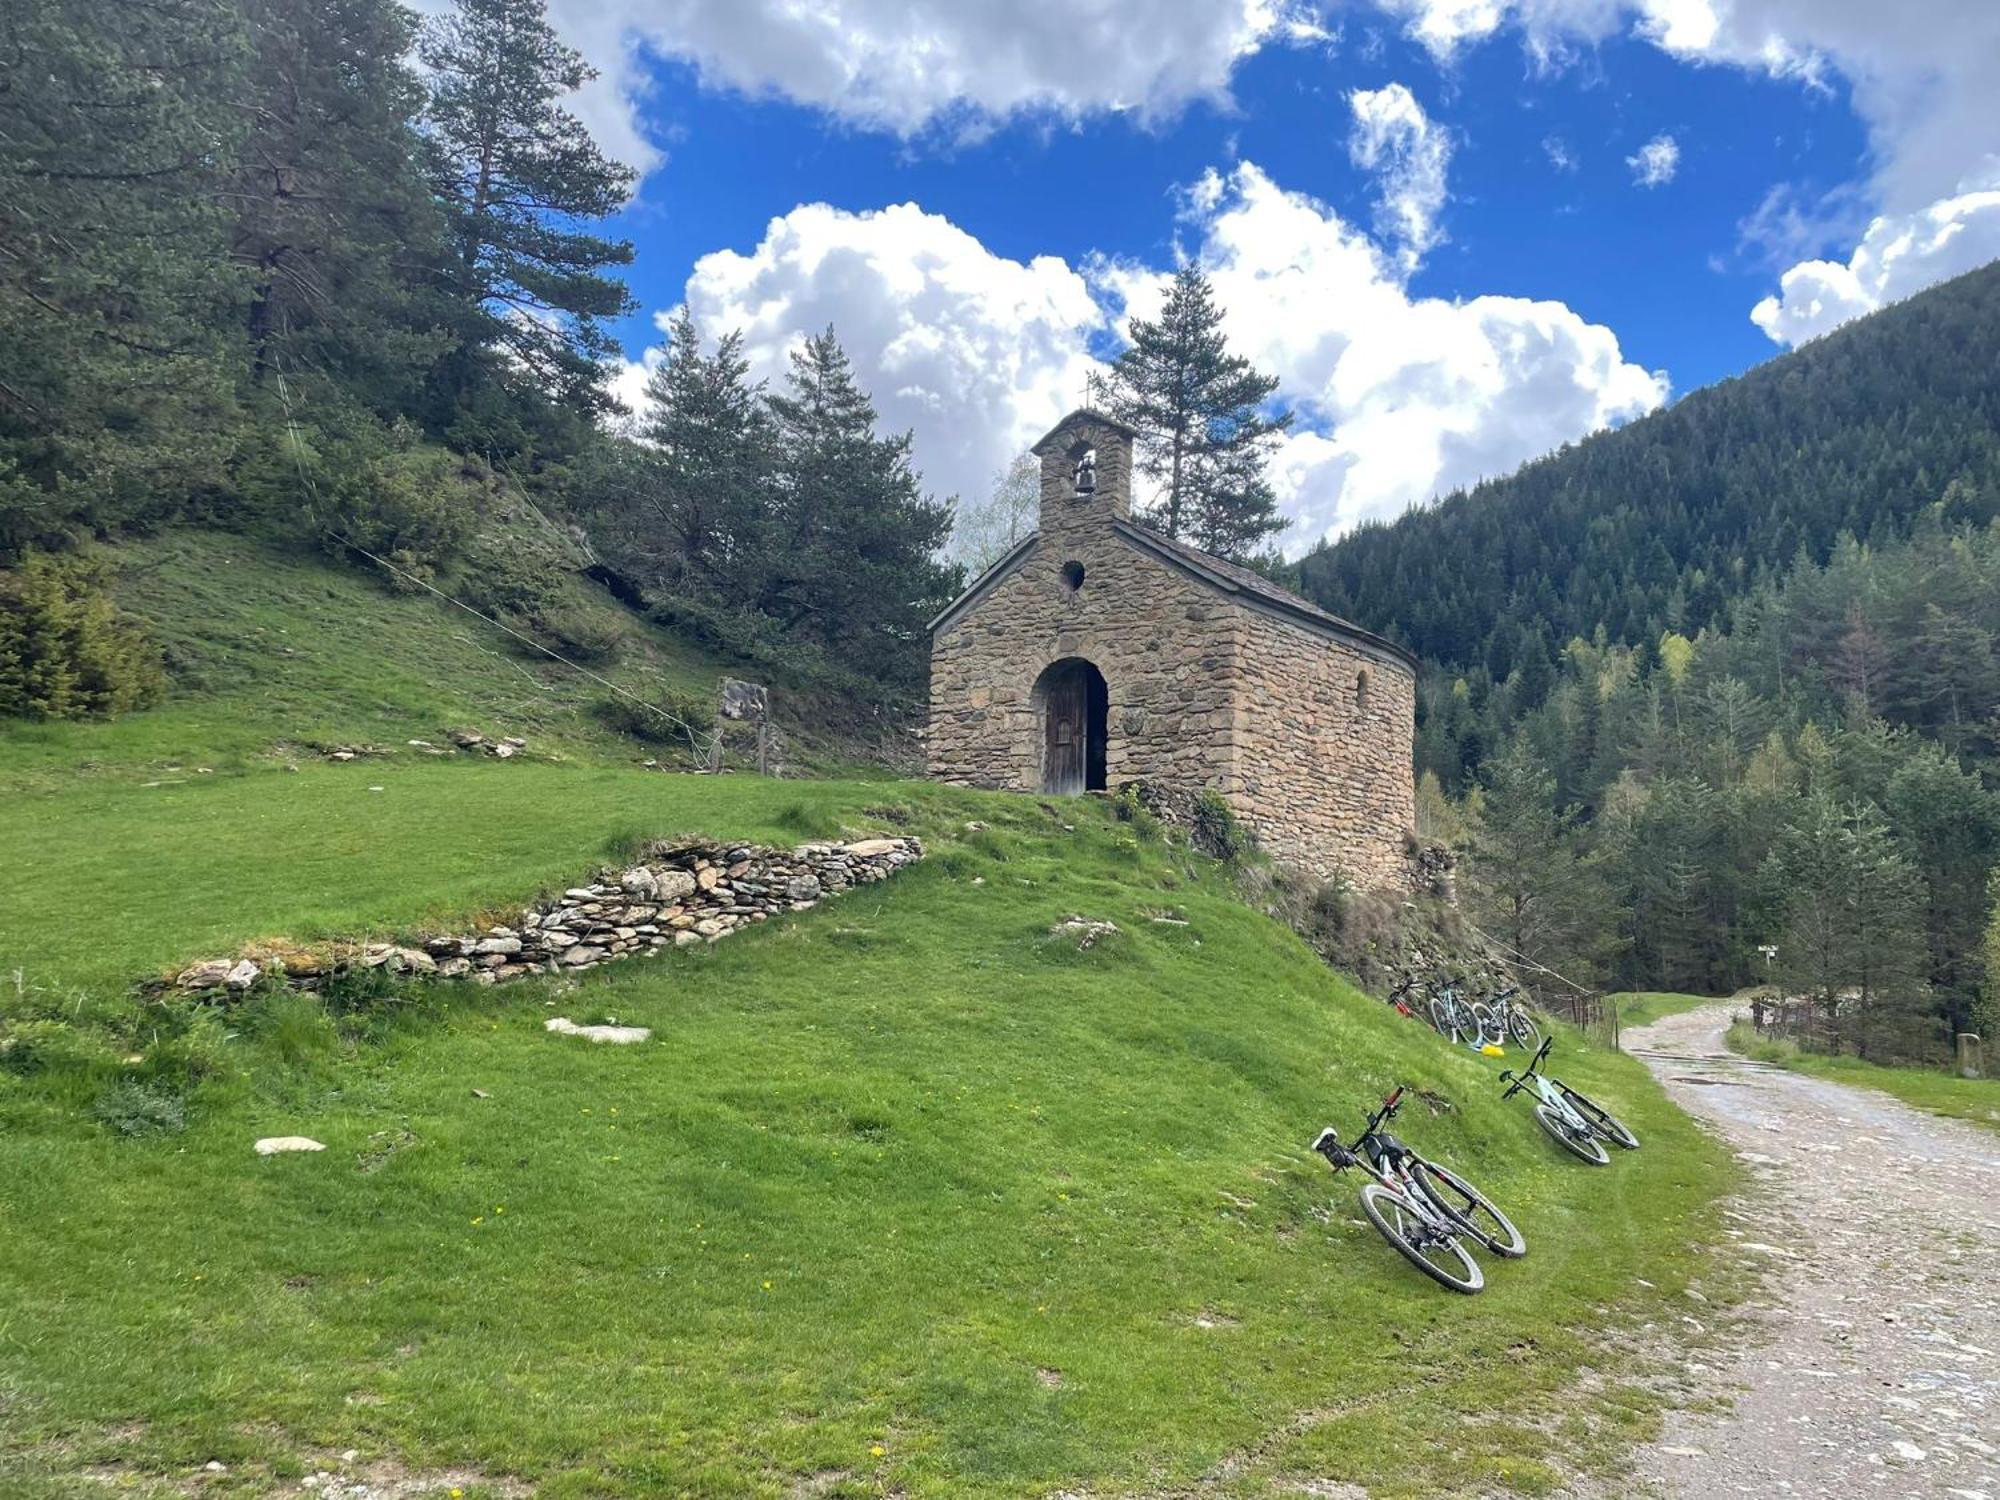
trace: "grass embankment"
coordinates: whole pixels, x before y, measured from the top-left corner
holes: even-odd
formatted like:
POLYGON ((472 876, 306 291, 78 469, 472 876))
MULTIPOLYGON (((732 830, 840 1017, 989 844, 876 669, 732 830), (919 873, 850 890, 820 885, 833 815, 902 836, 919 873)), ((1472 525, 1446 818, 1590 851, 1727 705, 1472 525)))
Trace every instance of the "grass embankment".
POLYGON ((1729 1164, 1626 1057, 1569 1043, 1558 1069, 1631 1120, 1647 1148, 1597 1172, 1566 1159, 1496 1087, 1495 1063, 1452 1051, 1331 975, 1292 934, 1237 902, 1222 872, 1140 837, 1094 802, 1055 804, 909 784, 785 783, 498 762, 318 763, 162 787, 96 781, 34 799, 0 871, 0 964, 23 972, 0 1000, 0 1027, 35 1039, 46 1067, 0 1066, 0 1481, 7 1495, 264 1492, 350 1448, 396 1472, 524 1479, 548 1496, 685 1494, 1022 1495, 1067 1486, 1255 1493, 1299 1474, 1366 1480, 1379 1495, 1548 1490, 1563 1464, 1603 1461, 1654 1418, 1620 1331, 1677 1323, 1729 1164), (894 881, 702 951, 485 991, 456 986, 339 1016, 304 998, 254 1001, 201 1021, 135 1006, 127 979, 258 935, 407 930, 420 917, 496 906, 577 874, 629 836, 693 829, 775 841, 894 825, 924 833, 934 855, 894 881), (1533 1247, 1474 1300, 1437 1290, 1392 1255, 1305 1144, 1401 1082, 1431 1089, 1452 1107, 1399 1120, 1404 1135, 1465 1170, 1515 1213, 1533 1247), (185 1130, 123 1138, 91 1113, 120 1077, 179 1078, 217 1068, 188 1098, 185 1130), (599 1049, 542 1032, 552 1012, 652 1026, 649 1045, 599 1049), (1123 931, 1086 952, 1048 931, 1067 912, 1115 920, 1123 931), (323 1155, 256 1159, 253 1138, 297 1132, 326 1142, 323 1155))
MULTIPOLYGON (((427 593, 392 593, 365 571, 335 564, 310 549, 213 532, 179 530, 102 550, 117 567, 119 604, 142 619, 166 656, 172 687, 162 705, 109 722, 54 724, 0 723, 0 791, 41 790, 87 778, 144 780, 242 769, 300 758, 334 746, 373 744, 397 759, 417 758, 411 738, 444 745, 452 727, 526 738, 532 752, 629 765, 649 757, 685 764, 689 746, 666 731, 647 743, 608 726, 599 711, 618 702, 612 691, 427 593)), ((558 597, 567 616, 594 632, 600 649, 588 669, 652 704, 713 704, 721 674, 752 675, 645 621, 584 580, 556 573, 558 597)), ((794 762, 826 769, 846 765, 839 746, 794 715, 785 728, 794 762)), ((780 689, 777 707, 799 707, 780 689)))
POLYGON ((1966 1079, 1935 1068, 1884 1066, 1848 1056, 1833 1056, 1805 1051, 1789 1040, 1761 1037, 1747 1021, 1738 1020, 1725 1035, 1731 1049, 1751 1059, 1835 1081, 1877 1089, 1918 1108, 1942 1116, 1970 1121, 2000 1131, 2000 1079, 1966 1079))
POLYGON ((1639 1027, 1668 1016, 1683 1013, 1713 1002, 1711 997, 1669 992, 1628 992, 1607 996, 1607 1003, 1616 1007, 1621 1028, 1639 1027))

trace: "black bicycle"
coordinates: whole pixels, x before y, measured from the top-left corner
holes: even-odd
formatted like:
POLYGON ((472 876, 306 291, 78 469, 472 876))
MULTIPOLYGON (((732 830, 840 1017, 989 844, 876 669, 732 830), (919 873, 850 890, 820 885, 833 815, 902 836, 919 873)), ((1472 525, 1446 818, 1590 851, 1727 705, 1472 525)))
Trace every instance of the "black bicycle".
POLYGON ((1606 1140, 1628 1150, 1638 1150, 1640 1140, 1620 1120, 1578 1091, 1540 1070, 1552 1049, 1552 1038, 1544 1039, 1528 1065, 1519 1075, 1505 1069, 1499 1076, 1508 1086, 1503 1093, 1503 1100, 1525 1089, 1532 1089, 1537 1098, 1533 1113, 1546 1132, 1568 1151, 1593 1165, 1607 1165, 1610 1158, 1603 1145, 1606 1140))
POLYGON ((1364 1184, 1359 1192, 1363 1212, 1379 1233, 1411 1263, 1442 1285, 1469 1295, 1484 1288, 1483 1271, 1459 1240, 1463 1235, 1502 1257, 1517 1258, 1526 1254, 1526 1240, 1503 1211, 1461 1175, 1423 1157, 1380 1127, 1397 1113, 1404 1090, 1399 1086, 1368 1119, 1363 1131, 1351 1147, 1341 1142, 1332 1126, 1322 1131, 1312 1146, 1337 1172, 1358 1166, 1375 1180, 1364 1184))

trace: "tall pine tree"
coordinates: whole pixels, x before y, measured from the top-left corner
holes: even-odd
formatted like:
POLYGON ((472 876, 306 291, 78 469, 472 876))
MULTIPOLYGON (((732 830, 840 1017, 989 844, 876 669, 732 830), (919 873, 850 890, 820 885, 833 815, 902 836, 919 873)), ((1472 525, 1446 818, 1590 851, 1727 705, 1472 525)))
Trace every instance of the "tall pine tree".
POLYGON ((911 435, 876 436, 873 404, 855 382, 850 364, 830 327, 793 352, 787 389, 768 400, 781 457, 776 482, 774 548, 757 603, 794 635, 823 644, 863 670, 898 672, 921 668, 915 643, 921 641, 926 620, 952 598, 962 579, 962 569, 940 563, 938 553, 950 532, 952 508, 925 495, 910 460, 911 435))
POLYGON ((416 21, 396 0, 243 0, 251 38, 245 127, 228 198, 234 211, 229 250, 251 285, 245 323, 253 378, 260 381, 273 369, 340 382, 380 407, 411 401, 422 369, 440 352, 438 300, 425 292, 422 273, 437 261, 443 227, 418 161, 420 141, 413 127, 423 89, 407 63, 416 21))
POLYGON ((1283 526, 1265 472, 1271 449, 1293 420, 1290 412, 1268 418, 1262 411, 1277 387, 1277 378, 1262 375, 1245 359, 1228 351, 1222 328, 1223 315, 1206 275, 1190 264, 1176 275, 1158 320, 1133 320, 1129 345, 1103 378, 1093 380, 1092 400, 1138 431, 1138 469, 1160 487, 1160 497, 1147 518, 1162 531, 1224 556, 1245 557, 1283 526))
POLYGON ((732 582, 750 575, 765 550, 773 456, 770 425, 758 387, 750 384, 740 333, 725 335, 712 355, 705 355, 693 316, 683 307, 671 327, 667 355, 646 383, 648 408, 642 432, 658 456, 648 500, 658 539, 647 548, 658 576, 671 587, 706 586, 733 593, 732 582))
POLYGON ((219 163, 230 159, 240 121, 234 108, 244 47, 240 20, 227 0, 161 0, 131 7, 100 0, 12 0, 0 10, 0 44, 9 60, 0 82, 0 562, 31 542, 56 543, 74 527, 112 527, 167 511, 193 487, 215 479, 229 444, 230 341, 242 286, 223 252, 226 215, 219 205, 219 163))
POLYGON ((459 350, 440 377, 447 400, 462 400, 483 375, 495 372, 487 355, 526 372, 543 393, 581 412, 594 413, 610 406, 605 363, 618 346, 598 320, 623 314, 633 305, 624 283, 608 272, 632 261, 632 245, 593 234, 589 226, 621 209, 635 177, 630 169, 606 157, 562 100, 595 75, 577 52, 558 41, 547 21, 544 0, 459 0, 456 10, 428 25, 419 50, 431 82, 426 141, 431 184, 448 217, 452 248, 443 269, 464 310, 459 350))

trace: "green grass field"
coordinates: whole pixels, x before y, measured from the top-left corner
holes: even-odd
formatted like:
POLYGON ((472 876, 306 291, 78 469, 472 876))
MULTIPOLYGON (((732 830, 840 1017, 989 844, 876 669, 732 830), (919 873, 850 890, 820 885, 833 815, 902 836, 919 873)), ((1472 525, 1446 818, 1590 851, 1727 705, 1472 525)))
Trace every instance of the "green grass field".
POLYGON ((1935 1068, 1881 1066, 1858 1058, 1805 1052, 1790 1041, 1760 1037, 1747 1021, 1735 1022, 1725 1036, 1730 1048, 1753 1059, 1840 1082, 1877 1089, 1933 1114, 1974 1122, 2000 1131, 2000 1079, 1965 1079, 1935 1068))
POLYGON ((350 1448, 385 1474, 449 1475, 469 1495, 522 1480, 545 1494, 1022 1495, 1069 1487, 1262 1493, 1296 1475, 1363 1479, 1380 1495, 1548 1491, 1565 1465, 1607 1463, 1656 1413, 1622 1331, 1677 1317, 1732 1168, 1625 1057, 1569 1043, 1560 1068, 1631 1119, 1648 1147, 1600 1172, 1569 1162, 1497 1090, 1493 1063, 1453 1052, 1331 975, 1293 935, 1240 903, 1220 869, 1137 836, 1104 809, 898 783, 784 783, 513 762, 314 763, 158 785, 94 778, 24 794, 0 888, 0 1027, 14 1042, 0 1071, 0 1492, 31 1498, 123 1492, 262 1493, 350 1448), (890 826, 924 833, 933 857, 894 881, 701 952, 489 991, 447 987, 336 1015, 311 999, 139 1007, 128 981, 255 936, 408 931, 426 917, 504 907, 640 835, 695 829, 772 841, 890 826), (1450 1109, 1406 1113, 1402 1133, 1464 1169, 1515 1212, 1533 1247, 1474 1300, 1437 1290, 1393 1256, 1306 1144, 1400 1082, 1431 1089, 1450 1109), (126 1138, 92 1114, 125 1080, 198 1076, 183 1131, 126 1138), (650 1045, 606 1050, 544 1034, 551 1013, 650 1025, 650 1045), (1116 921, 1123 933, 1084 953, 1047 930, 1071 911, 1116 921), (312 1134, 325 1154, 257 1159, 255 1137, 312 1134))

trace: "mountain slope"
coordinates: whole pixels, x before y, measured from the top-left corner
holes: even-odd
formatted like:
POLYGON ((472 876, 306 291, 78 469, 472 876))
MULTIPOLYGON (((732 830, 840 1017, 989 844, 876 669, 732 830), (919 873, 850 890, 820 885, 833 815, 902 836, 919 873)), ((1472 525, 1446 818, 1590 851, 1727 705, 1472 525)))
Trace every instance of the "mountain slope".
POLYGON ((1670 627, 1688 633, 1716 620, 1761 577, 1790 566, 1802 551, 1823 562, 1841 531, 1874 539, 1903 534, 1914 513, 1943 499, 1948 520, 1984 522, 2000 509, 2000 262, 1916 296, 1615 432, 1599 434, 1523 469, 1316 550, 1301 562, 1303 592, 1336 613, 1398 639, 1439 665, 1487 665, 1502 679, 1535 636, 1553 645, 1603 626, 1613 641, 1645 643, 1670 627))
POLYGON ((0 1492, 51 1500, 115 1473, 121 1494, 270 1494, 355 1448, 351 1477, 436 1479, 468 1493, 1011 1496, 1055 1491, 1268 1493, 1299 1474, 1368 1482, 1379 1494, 1544 1493, 1651 1420, 1631 1328, 1675 1326, 1691 1281, 1718 1297, 1712 1198, 1732 1169, 1627 1057, 1563 1035, 1561 1071, 1631 1120, 1647 1147, 1598 1172, 1569 1161, 1497 1087, 1497 1063, 1453 1048, 1336 977, 1290 932, 1238 899, 1227 873, 1082 798, 1063 804, 912 783, 766 782, 512 761, 418 761, 224 773, 169 787, 84 782, 43 798, 0 872, 0 962, 23 977, 0 994, 0 1323, 0 1492), (231 1005, 136 1002, 123 980, 260 934, 394 932, 568 882, 637 836, 692 829, 776 842, 889 827, 923 836, 930 857, 895 879, 718 945, 560 978, 341 1001, 265 995, 231 1005), (1425 1282, 1372 1233, 1307 1143, 1402 1082, 1428 1091, 1397 1123, 1403 1137, 1456 1163, 1515 1213, 1533 1248, 1468 1302, 1425 1282), (184 1092, 185 1130, 121 1136, 99 1117, 132 1083, 184 1092), (652 1027, 647 1046, 600 1049, 543 1032, 550 1014, 652 1027), (324 1141, 324 1154, 259 1160, 251 1141, 291 1133, 324 1141), (1072 912, 1118 924, 1089 950, 1051 927, 1072 912))

